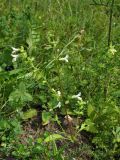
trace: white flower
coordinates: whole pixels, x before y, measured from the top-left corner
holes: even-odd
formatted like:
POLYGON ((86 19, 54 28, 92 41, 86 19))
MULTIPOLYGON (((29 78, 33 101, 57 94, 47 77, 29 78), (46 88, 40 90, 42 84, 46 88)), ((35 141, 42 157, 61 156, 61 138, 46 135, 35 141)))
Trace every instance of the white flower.
POLYGON ((61 102, 58 102, 58 103, 55 108, 61 108, 61 102))
POLYGON ((68 61, 69 56, 67 54, 65 57, 61 58, 58 59, 61 61, 69 62, 68 61))
POLYGON ((11 54, 12 58, 13 56, 12 62, 15 62, 19 56, 20 55, 17 55, 11 54))
POLYGON ((60 97, 61 96, 61 92, 59 91, 57 91, 58 96, 60 97))
POLYGON ((84 34, 85 30, 83 29, 80 31, 81 35, 84 34))
POLYGON ((81 96, 81 92, 80 91, 77 95, 73 95, 72 98, 73 99, 75 99, 82 100, 81 96))
POLYGON ((19 51, 20 49, 12 47, 11 47, 13 51, 12 50, 12 54, 13 54, 19 51))

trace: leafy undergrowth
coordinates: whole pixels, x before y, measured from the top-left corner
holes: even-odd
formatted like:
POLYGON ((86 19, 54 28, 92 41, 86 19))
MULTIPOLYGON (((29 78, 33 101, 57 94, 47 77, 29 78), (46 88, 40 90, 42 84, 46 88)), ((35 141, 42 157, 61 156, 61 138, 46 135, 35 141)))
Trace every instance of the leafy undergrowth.
POLYGON ((75 117, 73 118, 70 117, 70 115, 68 119, 62 115, 59 119, 61 120, 61 125, 55 122, 48 123, 48 124, 44 126, 42 125, 42 121, 40 121, 39 117, 35 117, 31 119, 28 121, 22 123, 22 129, 21 127, 22 132, 17 135, 17 140, 16 138, 13 142, 12 140, 10 145, 9 142, 6 147, 6 151, 3 155, 1 152, 1 157, 8 160, 22 159, 24 155, 24 159, 31 159, 31 160, 36 158, 37 159, 56 159, 60 160, 64 159, 68 160, 73 159, 80 160, 84 159, 85 160, 91 160, 93 156, 92 146, 90 146, 92 136, 90 136, 90 134, 88 138, 88 134, 89 133, 83 132, 76 134, 76 130, 75 125, 77 120, 75 117), (71 118, 72 122, 68 120, 71 118))

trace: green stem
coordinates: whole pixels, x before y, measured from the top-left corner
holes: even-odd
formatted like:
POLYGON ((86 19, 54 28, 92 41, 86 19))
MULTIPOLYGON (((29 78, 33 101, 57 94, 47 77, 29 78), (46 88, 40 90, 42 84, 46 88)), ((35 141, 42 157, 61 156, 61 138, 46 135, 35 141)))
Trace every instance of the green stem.
POLYGON ((113 10, 115 0, 112 0, 111 5, 110 12, 109 23, 108 36, 108 47, 110 46, 111 40, 111 36, 112 28, 112 24, 113 10))

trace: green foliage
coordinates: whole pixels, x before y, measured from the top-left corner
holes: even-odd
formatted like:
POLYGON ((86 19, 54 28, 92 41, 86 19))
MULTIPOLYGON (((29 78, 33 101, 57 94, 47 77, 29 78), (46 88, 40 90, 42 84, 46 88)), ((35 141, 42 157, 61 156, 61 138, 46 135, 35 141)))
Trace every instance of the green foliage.
POLYGON ((14 105, 16 106, 16 104, 18 108, 19 104, 21 106, 22 105, 23 106, 25 102, 26 102, 32 101, 32 96, 30 94, 26 92, 26 88, 24 83, 21 82, 18 86, 18 89, 17 89, 10 94, 9 98, 9 102, 11 106, 15 106, 14 105))
POLYGON ((52 116, 50 112, 43 111, 42 113, 42 117, 43 125, 45 125, 49 123, 51 118, 52 118, 52 116))
POLYGON ((64 137, 58 134, 54 134, 49 136, 43 141, 48 142, 55 141, 60 139, 64 139, 62 138, 64 137))
MULTIPOLYGON (((120 44, 119 36, 120 32, 119 16, 120 6, 118 0, 114 0, 114 6, 112 7, 112 1, 104 0, 87 0, 89 1, 77 0, 49 0, 31 1, 33 0, 11 1, 0 0, 1 7, 0 8, 0 146, 1 144, 0 155, 11 155, 18 159, 56 159, 60 160, 64 159, 64 147, 58 148, 56 142, 65 140, 61 134, 55 133, 40 135, 38 141, 29 137, 27 144, 21 144, 19 136, 22 130, 21 124, 37 116, 41 117, 43 126, 45 127, 53 122, 58 124, 63 133, 63 127, 58 117, 69 115, 79 118, 83 121, 77 125, 72 122, 68 125, 69 130, 76 131, 75 137, 79 135, 83 129, 94 138, 90 139, 92 143, 91 147, 95 146, 92 156, 93 159, 115 159, 115 155, 119 155, 120 149, 120 127, 119 123, 120 119, 120 104, 119 66, 120 56, 119 58, 120 44), (111 9, 113 10, 111 27, 109 20, 111 9), (42 108, 33 108, 34 104, 40 104, 42 108), (76 128, 71 128, 76 126, 76 128)), ((70 137, 69 133, 66 137, 70 137)))
POLYGON ((27 111, 23 113, 23 118, 22 116, 23 120, 28 120, 26 119, 32 118, 36 116, 37 116, 37 112, 36 109, 31 109, 27 110, 27 111))

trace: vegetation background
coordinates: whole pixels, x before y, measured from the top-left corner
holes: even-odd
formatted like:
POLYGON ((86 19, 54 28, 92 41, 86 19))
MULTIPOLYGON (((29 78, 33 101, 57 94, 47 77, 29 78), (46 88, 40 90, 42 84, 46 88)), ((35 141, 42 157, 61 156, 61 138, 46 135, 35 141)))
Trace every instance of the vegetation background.
POLYGON ((120 51, 120 4, 119 0, 0 0, 0 159, 27 160, 51 159, 58 160, 87 160, 91 159, 98 160, 106 159, 116 160, 120 159, 120 77, 120 59, 119 55, 120 51))

